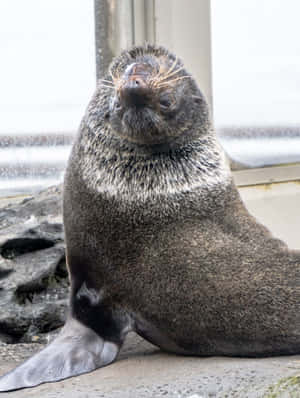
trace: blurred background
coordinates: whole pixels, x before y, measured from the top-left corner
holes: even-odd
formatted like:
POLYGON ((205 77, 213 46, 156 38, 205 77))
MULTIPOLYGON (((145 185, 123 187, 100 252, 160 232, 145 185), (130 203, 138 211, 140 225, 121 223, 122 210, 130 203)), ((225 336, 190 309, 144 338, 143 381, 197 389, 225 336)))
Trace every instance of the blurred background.
MULTIPOLYGON (((193 0, 186 2, 179 0, 118 1, 78 0, 0 0, 0 47, 1 51, 0 98, 0 196, 32 192, 61 181, 73 138, 96 84, 96 69, 99 77, 111 56, 126 46, 146 40, 165 45, 182 57, 197 79, 211 105, 214 123, 223 146, 231 160, 233 169, 240 170, 282 165, 289 165, 287 174, 299 173, 299 168, 293 168, 300 160, 300 26, 298 22, 300 7, 298 0, 225 0, 193 0), (110 54, 104 59, 103 55, 108 49, 110 54)), ((244 184, 242 176, 238 182, 244 184)))
POLYGON ((48 0, 44 1, 32 0, 1 0, 0 5, 0 49, 1 53, 0 96, 0 196, 32 191, 57 182, 61 179, 72 141, 96 83, 95 41, 94 24, 94 2, 90 0, 48 0))

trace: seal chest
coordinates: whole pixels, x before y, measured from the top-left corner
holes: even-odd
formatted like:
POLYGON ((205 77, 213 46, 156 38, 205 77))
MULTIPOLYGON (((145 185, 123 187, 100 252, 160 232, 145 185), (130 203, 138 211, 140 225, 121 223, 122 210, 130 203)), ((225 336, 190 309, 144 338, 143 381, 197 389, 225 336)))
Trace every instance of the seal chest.
POLYGON ((101 80, 84 116, 66 171, 64 190, 64 218, 68 264, 71 283, 70 314, 64 329, 54 342, 15 370, 0 379, 0 390, 5 391, 57 380, 87 372, 110 363, 115 359, 127 333, 132 330, 165 350, 188 355, 220 355, 257 356, 300 353, 300 252, 288 250, 284 243, 276 239, 248 213, 238 193, 211 124, 207 104, 196 83, 178 58, 161 47, 145 46, 126 51, 114 60, 105 79, 101 80))

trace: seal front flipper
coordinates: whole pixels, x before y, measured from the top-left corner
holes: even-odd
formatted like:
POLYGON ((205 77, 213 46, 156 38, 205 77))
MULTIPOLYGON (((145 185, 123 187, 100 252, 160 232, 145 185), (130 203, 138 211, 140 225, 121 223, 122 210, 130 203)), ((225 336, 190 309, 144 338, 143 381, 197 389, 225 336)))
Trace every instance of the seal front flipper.
POLYGON ((101 337, 91 329, 85 326, 73 318, 70 318, 62 330, 59 336, 43 350, 35 355, 12 371, 0 378, 0 392, 9 391, 38 385, 42 383, 58 381, 63 379, 92 371, 98 368, 109 364, 115 359, 119 351, 121 344, 110 342, 101 337))

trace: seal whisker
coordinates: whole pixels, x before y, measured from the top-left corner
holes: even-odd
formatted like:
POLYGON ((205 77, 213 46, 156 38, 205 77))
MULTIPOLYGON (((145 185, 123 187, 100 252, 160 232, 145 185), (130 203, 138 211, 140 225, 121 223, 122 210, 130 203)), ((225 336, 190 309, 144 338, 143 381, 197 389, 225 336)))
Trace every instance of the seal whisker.
POLYGON ((172 72, 172 70, 176 67, 178 60, 177 55, 176 57, 170 68, 165 73, 162 67, 162 65, 160 65, 160 69, 158 73, 156 74, 158 75, 155 75, 154 79, 159 80, 161 79, 160 76, 163 76, 163 78, 168 75, 168 74, 172 72))
POLYGON ((113 89, 116 87, 112 86, 111 86, 100 83, 100 86, 103 87, 113 89))
POLYGON ((105 83, 109 84, 113 86, 114 84, 112 81, 104 79, 103 79, 98 80, 102 83, 102 82, 105 83))
POLYGON ((149 81, 152 86, 152 87, 156 88, 157 84, 158 84, 166 79, 173 74, 172 73, 172 72, 176 66, 178 61, 178 58, 176 57, 170 68, 169 68, 167 72, 164 72, 161 66, 159 71, 153 78, 149 79, 149 81))
POLYGON ((180 80, 187 78, 191 78, 191 76, 189 76, 185 75, 187 76, 183 76, 176 78, 175 78, 171 80, 164 81, 158 84, 157 87, 158 88, 162 87, 163 86, 167 85, 171 83, 173 83, 180 80))
POLYGON ((180 71, 184 69, 184 67, 182 66, 171 73, 162 77, 157 83, 159 84, 165 81, 171 77, 178 74, 180 71))
POLYGON ((113 75, 112 71, 110 69, 109 74, 112 79, 114 85, 115 83, 115 82, 119 80, 120 76, 117 76, 117 77, 113 75))
POLYGON ((153 80, 155 80, 155 83, 156 85, 161 83, 162 82, 166 81, 167 79, 175 75, 184 68, 182 67, 179 68, 175 71, 174 71, 171 73, 167 75, 163 75, 162 77, 158 79, 154 77, 153 80))
POLYGON ((173 71, 176 66, 178 62, 178 57, 176 56, 174 61, 170 68, 169 69, 166 73, 165 75, 167 76, 168 75, 173 71))

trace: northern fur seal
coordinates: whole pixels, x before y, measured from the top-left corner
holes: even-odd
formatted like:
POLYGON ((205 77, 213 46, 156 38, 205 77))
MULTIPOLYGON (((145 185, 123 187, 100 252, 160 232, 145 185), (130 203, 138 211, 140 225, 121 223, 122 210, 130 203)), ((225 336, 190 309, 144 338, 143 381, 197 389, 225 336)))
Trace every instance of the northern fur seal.
POLYGON ((211 125, 207 104, 196 83, 176 57, 161 47, 145 46, 123 52, 111 65, 109 74, 99 85, 89 105, 71 154, 65 178, 64 195, 64 219, 68 262, 71 284, 70 315, 62 332, 48 347, 0 379, 0 390, 4 391, 37 385, 44 382, 59 380, 87 372, 110 363, 115 359, 127 333, 132 329, 164 350, 190 355, 258 356, 300 353, 300 251, 290 251, 284 243, 276 239, 247 212, 236 189, 211 125))

